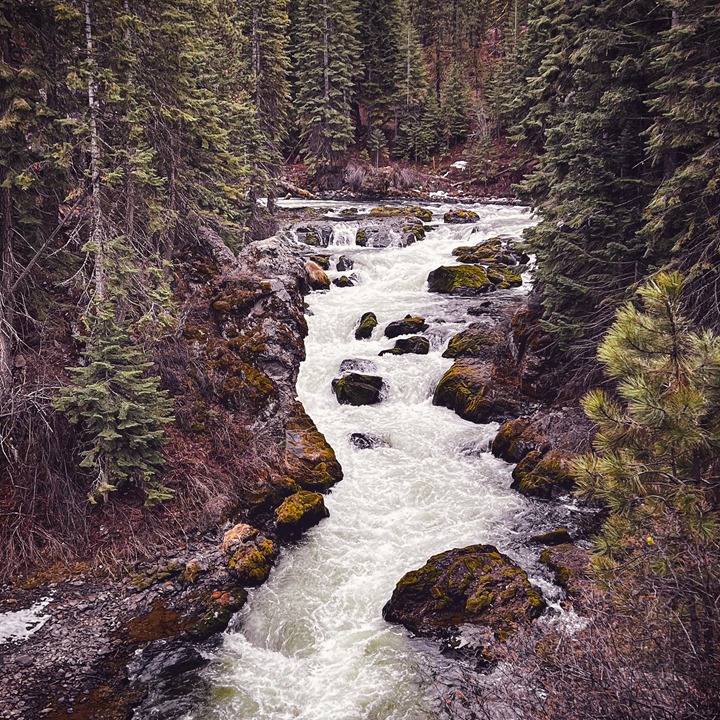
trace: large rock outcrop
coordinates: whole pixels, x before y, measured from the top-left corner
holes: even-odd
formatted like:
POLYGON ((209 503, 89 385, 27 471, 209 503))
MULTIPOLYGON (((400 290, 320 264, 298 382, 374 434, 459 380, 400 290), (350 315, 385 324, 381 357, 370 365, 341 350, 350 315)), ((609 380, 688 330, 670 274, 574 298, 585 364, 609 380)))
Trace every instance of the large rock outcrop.
POLYGON ((400 623, 416 635, 445 636, 464 624, 480 625, 490 627, 498 640, 504 640, 516 631, 519 626, 536 618, 544 611, 545 603, 541 594, 531 586, 526 573, 509 558, 501 553, 493 545, 475 545, 459 549, 454 549, 434 556, 420 569, 407 573, 398 583, 389 601, 383 609, 383 617, 390 622, 400 623))

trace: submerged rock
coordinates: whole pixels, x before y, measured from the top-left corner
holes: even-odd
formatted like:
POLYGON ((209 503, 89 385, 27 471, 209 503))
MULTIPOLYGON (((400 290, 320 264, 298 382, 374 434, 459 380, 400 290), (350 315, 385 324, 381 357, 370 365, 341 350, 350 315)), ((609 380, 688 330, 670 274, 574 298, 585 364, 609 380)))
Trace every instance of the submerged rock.
POLYGON ((366 312, 361 317, 355 331, 355 338, 359 340, 364 339, 369 339, 371 336, 374 329, 378 323, 376 315, 372 312, 366 312))
POLYGON ((401 335, 412 334, 424 331, 429 327, 425 322, 425 318, 408 315, 402 320, 389 323, 385 329, 384 335, 389 338, 395 338, 401 335))
POLYGON ((454 209, 444 213, 444 222, 447 224, 465 224, 478 222, 480 218, 479 218, 478 214, 473 211, 462 209, 454 209))
POLYGON ((471 297, 487 293, 495 289, 495 285, 488 277, 487 273, 482 267, 473 265, 463 265, 459 266, 442 266, 431 272, 428 277, 429 291, 467 297, 471 297))
POLYGON ((340 404, 347 404, 356 406, 376 404, 381 401, 381 392, 383 385, 383 377, 355 373, 351 373, 343 377, 332 381, 332 387, 340 404))
POLYGON ((308 529, 316 525, 323 519, 330 515, 325 506, 323 497, 320 493, 305 491, 301 491, 288 497, 275 512, 275 518, 278 535, 292 539, 297 538, 308 529))
POLYGON ((343 375, 354 372, 369 374, 375 373, 377 370, 377 364, 371 360, 355 358, 350 358, 342 361, 339 367, 339 372, 343 375))
POLYGON ((406 354, 428 354, 430 349, 430 343, 428 339, 420 336, 414 336, 407 338, 401 338, 396 341, 395 346, 391 349, 384 350, 379 353, 380 357, 387 354, 399 355, 406 354))
POLYGON ((348 439, 351 445, 358 449, 375 449, 375 448, 387 446, 387 443, 382 436, 372 433, 351 433, 348 439))
POLYGON ((531 586, 526 573, 509 558, 501 553, 493 545, 475 545, 459 549, 454 549, 431 557, 421 569, 407 573, 398 583, 390 600, 383 609, 383 617, 390 622, 400 623, 416 635, 445 636, 463 624, 489 626, 498 640, 505 640, 522 625, 538 617, 546 606, 541 594, 531 586))

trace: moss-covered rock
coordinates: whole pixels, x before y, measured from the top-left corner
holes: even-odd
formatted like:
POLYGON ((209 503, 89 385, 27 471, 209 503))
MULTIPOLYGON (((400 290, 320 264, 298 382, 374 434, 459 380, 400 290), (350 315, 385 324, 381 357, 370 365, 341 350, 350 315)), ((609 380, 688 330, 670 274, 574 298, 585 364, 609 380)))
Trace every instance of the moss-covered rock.
POLYGON ((326 271, 330 269, 330 256, 326 255, 316 255, 318 254, 309 256, 309 260, 310 260, 320 266, 324 270, 326 271))
POLYGON ((374 329, 378 323, 376 315, 372 312, 366 312, 361 317, 355 330, 355 338, 359 340, 370 338, 374 329))
POLYGON ((333 380, 332 387, 340 404, 347 404, 356 406, 378 404, 381 400, 381 392, 383 384, 383 377, 354 373, 350 373, 344 377, 333 380))
POLYGON ((370 215, 377 217, 387 217, 410 216, 416 217, 424 222, 430 222, 432 219, 432 211, 416 206, 381 206, 371 209, 370 215))
POLYGON ((533 472, 542 458, 544 453, 540 450, 530 450, 518 463, 512 472, 513 484, 513 489, 517 489, 520 483, 524 480, 526 476, 533 472))
POLYGON ((384 335, 389 338, 395 338, 401 335, 407 335, 422 332, 430 327, 425 322, 425 318, 410 315, 406 315, 404 319, 398 321, 390 322, 385 329, 384 335))
POLYGON ((454 411, 461 417, 469 421, 481 424, 494 421, 502 421, 522 411, 519 402, 510 394, 504 392, 492 382, 488 370, 471 359, 459 359, 444 375, 436 387, 433 398, 433 404, 446 407, 454 411))
POLYGON ((431 272, 428 277, 429 291, 468 297, 480 295, 494 290, 495 286, 482 267, 473 265, 462 265, 460 266, 442 266, 431 272))
POLYGON ((478 222, 480 218, 479 218, 478 214, 473 211, 462 209, 454 209, 444 213, 444 222, 447 224, 466 224, 478 222))
POLYGON ((315 247, 326 247, 332 243, 334 236, 334 231, 331 223, 318 223, 317 225, 295 226, 295 234, 300 241, 308 245, 315 247))
POLYGON ((220 546, 221 551, 226 553, 232 551, 244 543, 255 539, 259 533, 259 530, 248 524, 240 523, 235 525, 230 529, 224 533, 223 540, 220 546))
MULTIPOLYGON (((292 416, 287 425, 285 438, 286 450, 286 470, 288 477, 303 489, 324 491, 343 478, 343 472, 334 451, 312 420, 305 412, 302 404, 298 402, 292 416)), ((286 492, 284 497, 291 493, 286 492)))
POLYGON ((570 534, 566 528, 558 528, 548 532, 532 536, 530 539, 531 542, 541 545, 552 546, 571 543, 572 539, 570 534))
POLYGON ((486 270, 488 278, 492 282, 497 285, 499 289, 505 289, 508 287, 518 287, 522 285, 522 279, 521 275, 504 266, 493 264, 489 264, 486 270))
POLYGON ((336 265, 336 270, 339 272, 344 272, 350 270, 354 267, 354 263, 352 259, 342 254, 338 259, 336 265))
POLYGON ((325 506, 323 497, 320 493, 301 491, 288 497, 275 512, 275 519, 277 531, 279 536, 293 539, 298 537, 308 529, 316 525, 323 519, 330 515, 325 506))
POLYGON ((239 585, 245 587, 253 587, 264 583, 267 579, 273 564, 275 551, 273 542, 261 534, 254 539, 243 543, 234 553, 228 563, 228 568, 231 574, 239 585))
POLYGON ((329 289, 331 283, 330 279, 323 269, 313 261, 307 261, 305 265, 306 276, 309 287, 314 290, 325 290, 329 289))
POLYGON ((491 445, 492 454, 510 463, 519 463, 531 450, 548 450, 548 445, 543 439, 532 427, 528 420, 521 418, 515 418, 504 423, 500 428, 491 445))
POLYGON ((344 275, 331 281, 335 286, 343 288, 348 287, 352 287, 356 284, 348 277, 344 275))
POLYGON ((553 573, 556 584, 563 588, 568 595, 576 597, 580 595, 581 588, 588 580, 589 556, 587 551, 570 543, 565 543, 545 549, 540 556, 540 562, 546 565, 553 573))
POLYGON ((503 338, 500 332, 492 330, 488 330, 486 326, 474 324, 465 330, 459 333, 452 338, 443 354, 443 358, 477 358, 486 359, 492 356, 492 351, 503 338))
POLYGON ((420 569, 406 574, 398 583, 390 600, 383 609, 383 616, 388 621, 402 624, 416 635, 445 636, 464 623, 491 627, 498 640, 505 640, 522 625, 538 617, 545 608, 545 602, 540 593, 531 586, 526 573, 509 558, 490 545, 475 545, 465 548, 451 550, 434 556, 420 569))
POLYGON ((410 354, 428 354, 430 349, 430 343, 428 339, 418 336, 413 336, 408 338, 401 338, 396 341, 395 346, 391 349, 381 351, 379 355, 391 354, 395 355, 410 354))
POLYGON ((572 490, 575 485, 575 479, 571 469, 574 455, 568 452, 560 450, 552 450, 544 455, 532 471, 526 474, 519 480, 513 482, 512 487, 527 496, 545 499, 553 499, 572 490))

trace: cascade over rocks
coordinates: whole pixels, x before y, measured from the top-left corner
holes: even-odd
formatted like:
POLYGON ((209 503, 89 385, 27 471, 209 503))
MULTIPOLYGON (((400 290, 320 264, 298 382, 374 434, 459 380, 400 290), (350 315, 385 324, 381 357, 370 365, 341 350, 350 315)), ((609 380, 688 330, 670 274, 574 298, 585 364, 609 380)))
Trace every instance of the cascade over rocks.
POLYGON ((505 640, 521 626, 540 616, 546 606, 541 594, 531 586, 526 573, 509 558, 501 553, 493 545, 474 545, 460 549, 454 549, 431 557, 422 568, 408 573, 399 581, 389 601, 383 609, 383 616, 387 621, 401 624, 415 634, 436 637, 446 636, 465 624, 489 626, 498 640, 505 640))
POLYGON ((372 433, 352 433, 348 439, 351 445, 356 448, 361 450, 368 449, 374 449, 380 447, 384 447, 388 445, 387 441, 382 436, 372 433))

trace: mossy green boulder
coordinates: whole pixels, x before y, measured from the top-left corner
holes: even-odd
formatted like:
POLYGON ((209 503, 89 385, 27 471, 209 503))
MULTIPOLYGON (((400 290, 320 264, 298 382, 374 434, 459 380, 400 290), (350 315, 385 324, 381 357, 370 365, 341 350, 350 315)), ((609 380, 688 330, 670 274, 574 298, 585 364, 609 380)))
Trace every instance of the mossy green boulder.
POLYGON ((429 327, 426 323, 424 318, 410 315, 406 315, 404 319, 397 321, 390 322, 386 327, 384 333, 385 336, 392 339, 402 335, 406 335, 418 333, 425 330, 429 327))
POLYGON ((590 557, 587 550, 582 549, 571 543, 564 543, 547 548, 541 554, 539 560, 553 572, 556 584, 563 588, 570 597, 577 598, 581 596, 582 586, 589 581, 589 573, 590 557))
POLYGON ((413 216, 425 222, 430 222, 432 219, 432 211, 416 206, 381 206, 371 209, 370 215, 376 217, 384 217, 413 216))
POLYGON ((490 330, 485 326, 478 324, 474 324, 465 330, 459 333, 452 338, 443 354, 443 358, 479 358, 486 359, 491 356, 493 350, 504 337, 498 331, 490 330))
POLYGON ((234 553, 228 563, 229 571, 240 586, 247 587, 258 586, 267 580, 274 561, 274 545, 270 539, 260 535, 254 539, 241 545, 234 553))
POLYGON ((517 415, 521 410, 519 402, 512 395, 493 383, 487 368, 471 359, 461 359, 456 361, 440 380, 434 392, 433 404, 449 408, 468 421, 481 424, 489 422, 506 420, 510 416, 517 415))
POLYGON ((401 338, 396 341, 395 346, 391 349, 381 351, 378 355, 382 356, 388 354, 396 355, 411 354, 419 354, 424 355, 429 353, 430 347, 430 343, 428 339, 420 336, 414 336, 407 338, 401 338))
POLYGON ((571 453, 561 450, 553 450, 546 453, 529 472, 520 474, 512 483, 512 488, 527 496, 543 499, 554 499, 571 491, 575 486, 575 480, 572 470, 572 463, 575 456, 571 453))
POLYGON ((491 445, 491 451, 493 455, 511 463, 518 463, 529 453, 534 450, 548 450, 549 446, 531 425, 528 420, 521 418, 514 418, 504 423, 500 428, 491 445))
POLYGON ((374 329, 378 323, 376 315, 372 312, 366 312, 361 317, 355 331, 355 338, 359 340, 370 338, 374 329))
POLYGON ((551 531, 532 536, 530 539, 531 542, 541 545, 551 546, 555 546, 563 544, 571 543, 572 539, 570 534, 566 528, 558 528, 551 531))
POLYGON ((350 278, 345 275, 341 276, 332 280, 332 284, 338 287, 344 288, 345 287, 353 287, 355 284, 350 278))
POLYGON ((428 277, 428 288, 430 292, 442 293, 467 297, 477 296, 495 290, 495 285, 489 278, 484 268, 476 265, 461 265, 457 266, 442 266, 431 272, 428 277))
POLYGON ((285 499, 281 505, 275 511, 275 519, 277 531, 279 536, 292 539, 299 537, 303 532, 316 525, 322 520, 330 515, 325 506, 323 497, 320 493, 305 491, 300 491, 285 499))
POLYGON ((472 624, 490 627, 498 640, 503 641, 513 634, 520 626, 537 618, 547 606, 541 594, 531 586, 526 573, 509 558, 490 545, 475 545, 459 549, 454 549, 431 557, 422 568, 408 573, 399 581, 389 601, 383 609, 383 617, 390 622, 400 623, 416 635, 435 636, 447 636, 463 624, 472 624))
POLYGON ((346 376, 332 380, 332 388, 335 393, 339 403, 356 406, 378 404, 381 400, 381 392, 383 384, 383 377, 354 373, 350 373, 346 376))
POLYGON ((443 217, 445 224, 464 224, 475 223, 479 221, 479 215, 473 211, 464 209, 454 209, 445 213, 443 217))

